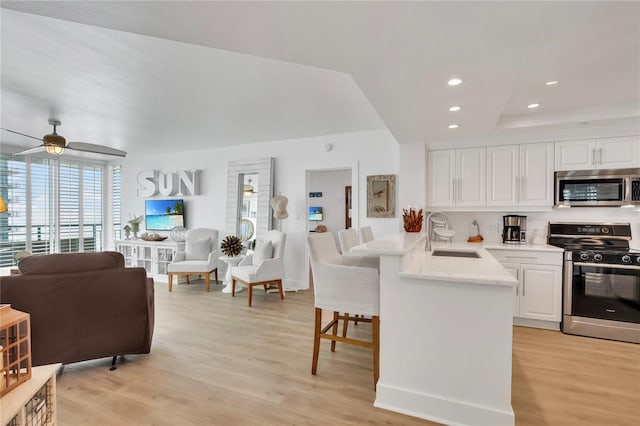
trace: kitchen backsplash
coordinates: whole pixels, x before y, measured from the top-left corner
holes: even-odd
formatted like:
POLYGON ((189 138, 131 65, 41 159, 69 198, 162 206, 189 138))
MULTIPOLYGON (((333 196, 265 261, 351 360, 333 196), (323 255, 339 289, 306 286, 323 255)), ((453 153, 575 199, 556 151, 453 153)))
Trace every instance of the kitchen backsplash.
POLYGON ((580 208, 558 209, 548 212, 514 212, 510 211, 498 212, 450 212, 446 213, 453 228, 456 232, 455 241, 466 241, 471 230, 476 231, 471 225, 473 220, 478 220, 481 232, 486 242, 496 243, 501 241, 503 215, 514 214, 527 216, 527 238, 531 243, 535 230, 541 229, 546 235, 549 222, 630 222, 632 227, 632 247, 640 248, 640 209, 606 208, 580 208))

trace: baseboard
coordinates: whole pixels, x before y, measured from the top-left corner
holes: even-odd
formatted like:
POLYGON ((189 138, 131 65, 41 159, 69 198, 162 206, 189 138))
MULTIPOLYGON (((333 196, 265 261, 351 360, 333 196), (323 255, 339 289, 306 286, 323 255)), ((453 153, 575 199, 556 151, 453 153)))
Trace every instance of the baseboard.
POLYGON ((530 327, 547 329, 551 330, 560 331, 560 323, 551 321, 538 320, 526 318, 514 317, 513 320, 513 325, 530 327))
POLYGON ((379 380, 377 385, 375 407, 449 425, 498 426, 513 426, 515 422, 514 413, 510 405, 504 410, 468 403, 447 398, 442 396, 432 395, 388 385, 379 380))

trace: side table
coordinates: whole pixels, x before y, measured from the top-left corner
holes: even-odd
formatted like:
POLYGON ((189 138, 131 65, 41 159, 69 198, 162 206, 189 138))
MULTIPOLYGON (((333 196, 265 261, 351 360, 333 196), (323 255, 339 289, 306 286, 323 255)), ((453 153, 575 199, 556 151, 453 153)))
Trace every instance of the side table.
MULTIPOLYGON (((232 293, 232 278, 231 271, 232 267, 237 266, 240 261, 245 257, 243 256, 237 256, 233 257, 225 256, 221 256, 218 260, 224 261, 227 265, 227 270, 224 278, 224 282, 225 286, 222 290, 223 293, 232 293)), ((242 291, 242 287, 237 287, 236 292, 242 291)))

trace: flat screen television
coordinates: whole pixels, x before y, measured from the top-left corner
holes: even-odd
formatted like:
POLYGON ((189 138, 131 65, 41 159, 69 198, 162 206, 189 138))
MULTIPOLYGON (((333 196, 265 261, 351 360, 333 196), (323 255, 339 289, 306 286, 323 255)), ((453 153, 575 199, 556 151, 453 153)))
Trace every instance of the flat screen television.
POLYGON ((165 231, 170 230, 177 226, 184 226, 184 204, 182 199, 162 200, 150 199, 152 200, 145 200, 145 226, 146 230, 161 231, 165 231))
POLYGON ((309 207, 309 221, 318 221, 323 220, 323 208, 321 207, 309 207))

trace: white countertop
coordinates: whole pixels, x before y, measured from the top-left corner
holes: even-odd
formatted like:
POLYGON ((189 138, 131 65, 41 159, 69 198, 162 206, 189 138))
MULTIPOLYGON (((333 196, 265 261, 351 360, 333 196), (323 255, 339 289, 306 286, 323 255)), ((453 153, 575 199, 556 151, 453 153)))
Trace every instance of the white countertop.
POLYGON ((564 249, 556 246, 545 244, 514 244, 492 243, 480 243, 484 248, 490 250, 505 250, 528 251, 553 252, 563 252, 564 249))
POLYGON ((434 243, 431 248, 454 251, 471 251, 478 254, 479 258, 436 256, 424 250, 424 233, 398 233, 351 248, 351 253, 371 256, 380 255, 403 256, 399 273, 401 277, 475 284, 510 286, 517 286, 517 281, 485 248, 482 244, 458 243, 434 243))

